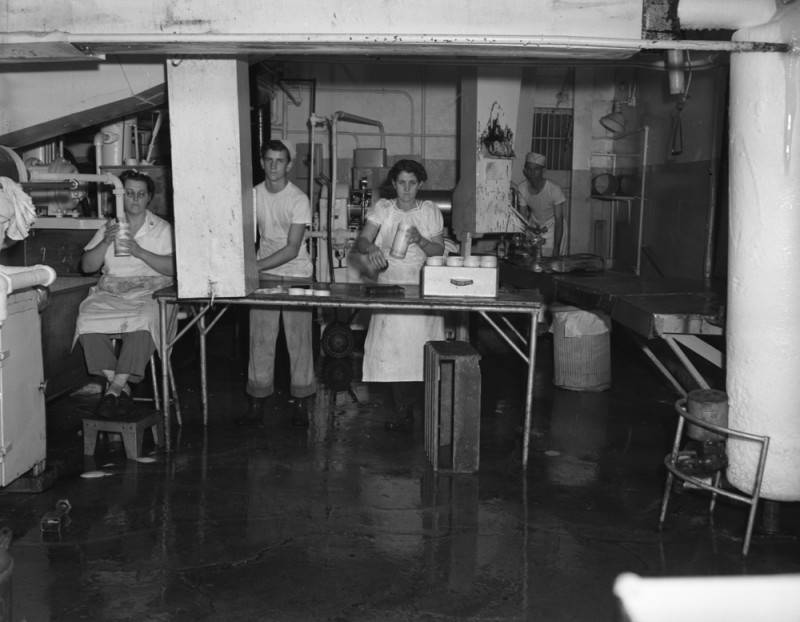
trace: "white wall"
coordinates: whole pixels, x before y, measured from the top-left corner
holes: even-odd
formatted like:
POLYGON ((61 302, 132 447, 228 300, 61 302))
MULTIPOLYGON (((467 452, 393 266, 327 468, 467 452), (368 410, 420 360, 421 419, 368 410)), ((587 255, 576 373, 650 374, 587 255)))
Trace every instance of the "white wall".
POLYGON ((24 65, 0 67, 0 135, 12 132, 126 98, 165 82, 164 64, 160 62, 142 63, 84 63, 61 66, 55 65, 24 65))

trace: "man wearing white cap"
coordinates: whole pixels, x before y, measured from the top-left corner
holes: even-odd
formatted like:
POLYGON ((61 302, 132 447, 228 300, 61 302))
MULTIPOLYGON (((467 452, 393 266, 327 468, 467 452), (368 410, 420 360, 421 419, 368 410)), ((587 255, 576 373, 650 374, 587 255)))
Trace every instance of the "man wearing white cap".
POLYGON ((566 200, 561 188, 553 182, 543 177, 547 159, 544 155, 533 152, 529 152, 526 157, 523 173, 526 179, 518 188, 520 197, 527 208, 528 221, 533 226, 546 227, 548 231, 544 233, 545 242, 542 248, 542 256, 555 256, 561 253, 564 223, 564 208, 566 200))
MULTIPOLYGON (((288 180, 287 175, 294 162, 294 147, 288 140, 271 140, 264 144, 261 151, 261 161, 265 174, 265 181, 254 188, 254 204, 259 246, 256 258, 259 270, 270 278, 296 281, 312 277, 312 263, 304 241, 305 233, 311 222, 311 211, 308 197, 296 186, 288 180)), ((249 399, 248 411, 236 423, 261 425, 265 407, 274 412, 274 379, 276 344, 280 323, 282 319, 290 362, 290 392, 293 409, 292 423, 300 426, 308 425, 307 400, 316 391, 313 364, 312 333, 312 312, 304 310, 252 308, 250 312, 250 351, 247 388, 249 399)))

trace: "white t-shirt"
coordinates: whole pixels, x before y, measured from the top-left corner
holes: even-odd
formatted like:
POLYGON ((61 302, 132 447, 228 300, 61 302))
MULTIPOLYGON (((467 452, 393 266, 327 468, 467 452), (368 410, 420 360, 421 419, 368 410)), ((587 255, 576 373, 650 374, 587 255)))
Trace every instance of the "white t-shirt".
POLYGON ((531 187, 527 180, 519 186, 519 193, 529 210, 531 224, 542 226, 547 225, 554 218, 555 212, 554 206, 567 201, 560 187, 549 180, 546 180, 542 189, 539 193, 535 193, 531 187))
MULTIPOLYGON (((148 210, 145 214, 145 221, 136 233, 134 239, 140 247, 157 255, 173 255, 173 239, 171 226, 167 221, 148 210)), ((102 269, 102 273, 109 276, 120 277, 149 276, 164 276, 137 257, 130 256, 119 257, 114 254, 114 245, 110 244, 106 252, 102 269)), ((83 249, 87 252, 99 244, 105 236, 106 223, 103 223, 83 249)))
MULTIPOLYGON (((255 209, 257 229, 260 237, 257 259, 262 259, 271 255, 286 246, 289 232, 292 224, 311 225, 311 211, 308 197, 296 186, 289 181, 280 192, 270 193, 263 182, 255 187, 255 209)), ((283 277, 310 277, 312 273, 312 264, 305 242, 300 247, 297 257, 286 263, 268 270, 266 274, 283 277)))

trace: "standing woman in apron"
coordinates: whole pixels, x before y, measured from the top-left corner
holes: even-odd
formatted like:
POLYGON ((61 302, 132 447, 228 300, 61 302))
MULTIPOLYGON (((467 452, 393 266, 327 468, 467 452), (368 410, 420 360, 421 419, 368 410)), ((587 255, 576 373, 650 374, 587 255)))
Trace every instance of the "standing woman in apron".
MULTIPOLYGON (((398 161, 389 172, 389 178, 397 196, 393 199, 381 199, 367 212, 366 221, 356 241, 356 249, 365 256, 364 260, 369 272, 377 275, 377 282, 388 284, 419 284, 420 272, 428 256, 443 255, 443 217, 437 206, 430 201, 417 201, 416 195, 428 177, 424 167, 416 161, 404 159, 398 161), (405 228, 407 245, 405 253, 391 252, 398 228, 405 228)), ((366 339, 362 379, 366 382, 380 382, 391 383, 395 417, 386 424, 388 430, 411 431, 415 406, 421 407, 424 393, 423 375, 424 345, 427 341, 444 339, 444 320, 440 314, 396 311, 389 313, 374 313, 371 318, 366 339)))

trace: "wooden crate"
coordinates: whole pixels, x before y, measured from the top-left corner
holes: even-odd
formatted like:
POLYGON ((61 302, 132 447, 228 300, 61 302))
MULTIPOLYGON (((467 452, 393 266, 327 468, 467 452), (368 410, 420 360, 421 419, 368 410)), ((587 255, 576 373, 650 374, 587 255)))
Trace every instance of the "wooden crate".
POLYGON ((479 364, 480 356, 469 343, 461 341, 433 341, 425 343, 424 354, 425 400, 425 450, 435 471, 441 470, 464 473, 475 472, 479 469, 481 378, 479 364))

